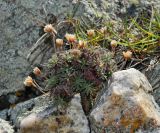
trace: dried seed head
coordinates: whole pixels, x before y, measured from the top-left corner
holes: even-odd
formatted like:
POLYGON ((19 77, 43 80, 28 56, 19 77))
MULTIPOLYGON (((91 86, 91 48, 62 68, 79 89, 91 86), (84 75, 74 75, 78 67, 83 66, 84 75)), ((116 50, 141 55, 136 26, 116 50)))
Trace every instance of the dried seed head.
POLYGON ((88 30, 87 31, 88 36, 95 36, 95 31, 92 29, 88 30))
POLYGON ((25 79, 24 84, 25 86, 29 87, 34 86, 33 80, 32 77, 29 76, 25 79))
POLYGON ((123 52, 124 59, 127 60, 131 59, 132 57, 132 52, 128 50, 127 52, 123 52))
POLYGON ((41 74, 41 70, 37 67, 36 66, 33 70, 33 72, 36 76, 40 76, 41 74))
POLYGON ((66 38, 68 42, 72 43, 76 41, 76 36, 74 34, 70 34, 66 33, 65 38, 66 38))
POLYGON ((100 29, 100 33, 105 34, 107 30, 107 27, 103 27, 100 29))
POLYGON ((62 47, 64 42, 63 43, 63 39, 56 39, 56 47, 62 47))
POLYGON ((53 33, 57 34, 57 32, 53 26, 51 25, 53 24, 47 24, 44 28, 44 32, 49 33, 53 33))
POLYGON ((118 44, 116 40, 112 40, 111 43, 110 43, 112 48, 113 48, 117 47, 117 43, 118 44))
POLYGON ((70 52, 73 56, 78 57, 80 57, 81 53, 81 51, 77 49, 73 49, 71 50, 70 51, 70 52))
POLYGON ((87 43, 86 41, 79 40, 78 47, 80 49, 82 49, 86 47, 87 43))

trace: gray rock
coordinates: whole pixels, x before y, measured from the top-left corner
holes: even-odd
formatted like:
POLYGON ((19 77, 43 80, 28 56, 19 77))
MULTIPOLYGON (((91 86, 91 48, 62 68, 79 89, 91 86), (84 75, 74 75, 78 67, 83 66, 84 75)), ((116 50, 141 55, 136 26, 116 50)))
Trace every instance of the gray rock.
POLYGON ((160 133, 160 128, 156 128, 158 129, 148 130, 149 131, 143 130, 139 130, 135 132, 137 133, 160 133))
POLYGON ((120 71, 113 73, 107 89, 106 91, 101 97, 95 108, 92 111, 90 115, 91 125, 93 133, 102 132, 102 131, 107 132, 126 132, 126 133, 130 132, 134 132, 138 129, 149 131, 153 130, 159 127, 160 125, 160 109, 156 102, 155 101, 152 95, 151 96, 148 92, 152 91, 152 88, 145 76, 137 70, 133 68, 126 70, 120 71))
POLYGON ((8 0, 0 0, 0 10, 1 14, 0 21, 1 22, 0 27, 0 37, 1 35, 0 42, 1 42, 0 47, 0 82, 0 95, 1 95, 18 90, 23 88, 23 82, 24 78, 31 69, 30 63, 26 60, 26 56, 27 56, 29 50, 39 37, 40 31, 43 27, 39 25, 44 22, 47 23, 45 19, 46 15, 50 13, 56 15, 60 19, 61 19, 68 15, 73 10, 73 6, 70 1, 62 0, 57 1, 53 0, 40 0, 42 1, 36 0, 29 0, 25 1, 21 0, 16 0, 12 1, 8 0))
MULTIPOLYGON (((130 1, 122 0, 92 0, 94 1, 86 0, 82 0, 74 4, 72 0, 57 0, 59 1, 51 0, 26 0, 28 1, 20 0, 0 0, 0 10, 1 14, 0 21, 1 22, 0 27, 0 37, 1 35, 0 42, 1 42, 0 47, 0 90, 1 88, 0 95, 1 95, 18 90, 24 88, 22 82, 24 78, 31 69, 30 63, 26 59, 29 50, 39 37, 40 37, 42 26, 43 22, 47 23, 45 17, 46 19, 47 14, 53 14, 59 18, 57 19, 62 19, 67 16, 71 16, 75 15, 78 19, 79 16, 85 16, 86 20, 90 20, 90 21, 94 22, 95 18, 99 18, 103 17, 105 20, 112 19, 120 21, 123 17, 127 16, 134 16, 139 12, 143 10, 149 11, 148 7, 152 5, 155 8, 160 9, 160 0, 128 0, 130 1)), ((41 55, 40 58, 44 58, 41 55)))
MULTIPOLYGON (((91 1, 87 0, 82 0, 82 3, 86 6, 83 8, 87 9, 85 11, 86 16, 95 16, 95 13, 97 17, 102 17, 106 20, 111 20, 109 19, 121 21, 123 19, 128 16, 132 16, 133 17, 137 15, 141 12, 144 11, 150 12, 151 6, 152 6, 159 11, 160 11, 160 1, 158 0, 95 0, 91 1)), ((93 20, 92 19, 93 17, 89 19, 93 20)))
POLYGON ((0 112, 0 119, 2 119, 7 120, 8 110, 9 109, 5 109, 1 111, 0 112))
POLYGON ((6 121, 2 119, 0 119, 0 133, 14 133, 13 127, 6 121))
POLYGON ((159 106, 160 106, 160 64, 157 64, 152 70, 145 72, 145 74, 147 77, 153 88, 153 92, 152 93, 155 99, 159 106))
POLYGON ((82 109, 80 95, 78 94, 74 96, 74 97, 66 108, 66 109, 59 107, 60 114, 58 113, 57 108, 53 105, 53 101, 50 99, 48 95, 44 95, 28 101, 17 105, 11 112, 10 110, 11 120, 12 120, 14 125, 19 129, 21 133, 33 133, 37 132, 42 133, 48 133, 59 132, 64 133, 68 132, 81 133, 89 133, 88 121, 82 109), (32 105, 32 108, 29 108, 29 105, 32 105))
MULTIPOLYGON (((19 125, 18 121, 18 117, 22 117, 26 112, 30 112, 31 113, 30 111, 37 107, 37 108, 41 107, 40 109, 43 110, 44 109, 48 107, 48 106, 52 106, 52 101, 50 101, 50 98, 45 96, 39 96, 41 97, 34 98, 29 100, 22 103, 17 104, 15 108, 10 108, 8 111, 8 115, 10 116, 10 120, 13 124, 14 122, 14 125, 18 126, 19 125)), ((38 110, 36 111, 39 111, 39 108, 38 110)))

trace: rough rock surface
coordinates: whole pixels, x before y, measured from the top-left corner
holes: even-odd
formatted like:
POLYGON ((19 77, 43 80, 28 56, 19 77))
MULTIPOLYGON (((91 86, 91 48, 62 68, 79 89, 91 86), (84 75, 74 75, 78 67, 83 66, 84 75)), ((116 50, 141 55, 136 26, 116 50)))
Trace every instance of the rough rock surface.
POLYGON ((80 0, 80 4, 74 0, 31 0, 23 1, 25 0, 0 0, 0 10, 1 14, 0 19, 0 37, 1 35, 0 42, 1 42, 0 47, 0 86, 1 92, 0 90, 0 95, 10 92, 13 92, 18 89, 22 88, 22 81, 27 74, 27 72, 31 69, 29 64, 26 59, 26 54, 27 56, 29 50, 39 37, 40 31, 42 23, 39 21, 46 22, 46 18, 47 14, 53 14, 59 18, 57 19, 62 19, 66 16, 70 16, 74 15, 73 12, 77 11, 76 16, 85 16, 92 21, 96 17, 102 17, 106 19, 110 19, 119 20, 125 16, 136 15, 138 11, 144 10, 149 11, 149 6, 153 5, 153 7, 160 9, 160 0, 127 0, 129 1, 123 0, 92 0, 94 1, 86 0, 80 0))
POLYGON ((10 126, 8 122, 2 119, 0 119, 0 133, 14 133, 13 127, 11 125, 10 126))
POLYGON ((141 129, 135 132, 138 133, 160 133, 160 128, 155 128, 157 129, 147 130, 141 130, 141 129))
POLYGON ((153 92, 152 93, 155 99, 159 106, 160 106, 160 64, 158 64, 150 71, 146 72, 146 75, 153 88, 153 92))
POLYGON ((132 133, 140 129, 148 131, 152 131, 160 126, 160 110, 157 104, 154 100, 154 98, 148 93, 153 90, 152 89, 152 88, 145 76, 137 70, 132 68, 132 69, 125 70, 113 73, 107 89, 106 90, 106 91, 101 97, 97 105, 92 111, 90 115, 92 127, 92 131, 95 133, 102 132, 102 131, 107 132, 123 132, 128 133, 128 132, 132 133))
POLYGON ((76 133, 89 133, 88 121, 83 111, 80 101, 81 101, 80 96, 79 94, 76 94, 69 104, 66 109, 61 110, 61 108, 59 108, 59 112, 58 112, 56 107, 53 105, 53 101, 50 99, 48 95, 44 95, 29 101, 23 103, 18 105, 11 111, 10 110, 11 118, 11 119, 15 125, 21 133, 33 133, 37 132, 42 133, 58 133, 56 132, 67 133, 71 132, 76 133))
POLYGON ((12 92, 18 89, 21 89, 23 84, 23 80, 30 68, 30 66, 26 59, 26 55, 27 55, 29 50, 39 37, 41 26, 38 26, 42 23, 38 21, 46 22, 45 21, 44 17, 45 18, 47 14, 45 14, 45 10, 48 13, 52 13, 59 16, 60 17, 64 17, 68 9, 68 11, 72 10, 72 4, 68 4, 71 2, 65 0, 61 0, 57 1, 49 0, 26 0, 28 1, 20 0, 1 0, 0 3, 0 10, 1 14, 0 21, 1 22, 0 27, 0 37, 1 35, 0 42, 1 42, 0 49, 0 78, 1 76, 0 83, 0 90, 1 88, 0 95, 1 95, 5 93, 12 92))
POLYGON ((100 17, 104 16, 102 17, 106 20, 114 19, 113 20, 121 20, 128 16, 133 16, 138 15, 139 12, 144 11, 149 11, 150 8, 151 10, 151 6, 152 6, 157 9, 160 10, 160 1, 158 0, 94 0, 91 2, 88 0, 82 0, 83 4, 85 5, 86 13, 89 16, 95 16, 95 14, 100 17))

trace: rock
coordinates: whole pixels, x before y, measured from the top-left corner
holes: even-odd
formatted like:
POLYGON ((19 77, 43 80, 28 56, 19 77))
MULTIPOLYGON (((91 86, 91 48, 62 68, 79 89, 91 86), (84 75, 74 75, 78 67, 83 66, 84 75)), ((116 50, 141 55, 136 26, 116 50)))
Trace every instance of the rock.
POLYGON ((151 6, 152 6, 159 11, 160 11, 160 1, 158 0, 151 0, 153 1, 147 0, 112 0, 95 0, 91 2, 92 1, 86 0, 82 0, 82 1, 85 6, 83 7, 87 10, 85 10, 85 14, 88 16, 93 16, 91 17, 93 18, 89 17, 91 21, 94 18, 95 14, 99 17, 103 17, 106 20, 116 20, 120 21, 128 16, 132 16, 133 17, 137 15, 141 12, 144 11, 150 12, 151 6), (148 9, 150 10, 147 10, 148 9))
POLYGON ((128 132, 132 133, 136 131, 139 129, 143 130, 150 131, 159 127, 160 125, 160 109, 156 103, 153 97, 148 93, 153 90, 152 89, 152 88, 145 76, 137 70, 133 68, 131 69, 115 72, 110 79, 108 87, 105 92, 101 97, 95 108, 91 111, 90 117, 92 128, 93 133, 102 132, 102 131, 107 132, 128 132))
POLYGON ((7 120, 8 110, 9 109, 5 109, 1 111, 0 112, 0 119, 2 119, 7 120))
POLYGON ((159 106, 160 106, 160 64, 157 64, 153 69, 145 73, 145 74, 147 77, 153 88, 153 90, 152 94, 154 97, 159 106))
POLYGON ((21 133, 33 133, 37 132, 42 133, 49 133, 58 132, 65 133, 69 132, 80 133, 89 133, 88 121, 83 111, 80 101, 81 101, 80 96, 79 94, 76 94, 69 104, 66 109, 61 110, 60 106, 59 109, 60 112, 58 112, 57 109, 58 108, 53 105, 53 101, 49 97, 48 95, 44 95, 36 98, 32 100, 22 103, 18 105, 10 112, 11 116, 11 118, 14 124, 18 129, 21 133), (27 105, 33 105, 33 103, 35 103, 33 107, 29 109, 27 105))
MULTIPOLYGON (((37 40, 40 36, 42 30, 42 26, 43 22, 48 23, 45 19, 47 15, 48 14, 53 14, 59 17, 57 18, 59 19, 63 19, 68 13, 72 11, 73 7, 73 6, 70 1, 62 0, 56 1, 44 0, 38 1, 40 0, 30 0, 26 1, 16 0, 13 1, 9 0, 4 0, 0 2, 0 10, 1 14, 0 21, 1 22, 0 27, 1 38, 0 39, 1 44, 0 45, 0 78, 1 76, 0 83, 1 92, 0 90, 0 96, 8 93, 15 92, 15 91, 23 88, 23 82, 24 78, 31 69, 30 64, 26 59, 29 50, 32 46, 37 40)), ((55 18, 50 15, 47 19, 55 18)))
POLYGON ((0 119, 0 133, 14 133, 13 127, 11 125, 10 126, 8 122, 2 119, 0 119))
POLYGON ((146 130, 148 131, 144 130, 141 130, 141 129, 135 132, 138 133, 160 133, 160 128, 156 128, 158 129, 146 130))
MULTIPOLYGON (((52 19, 52 23, 55 20, 53 16, 57 16, 59 20, 63 19, 67 16, 74 16, 78 18, 83 16, 92 22, 96 22, 94 18, 99 18, 103 17, 106 20, 111 19, 116 20, 120 20, 127 16, 135 15, 143 10, 149 11, 148 7, 152 6, 155 8, 160 9, 160 0, 128 0, 130 1, 122 0, 96 0, 92 1, 88 0, 82 0, 76 3, 76 0, 68 0, 70 1, 62 0, 55 1, 53 0, 29 0, 25 1, 19 0, 4 0, 0 2, 0 9, 1 13, 0 22, 1 22, 0 27, 1 38, 0 39, 1 44, 0 47, 0 78, 1 76, 0 83, 1 92, 0 90, 0 96, 24 88, 22 82, 24 78, 31 69, 30 64, 26 59, 29 50, 36 41, 42 34, 42 31, 44 22, 47 23, 52 19)), ((43 59, 43 54, 47 52, 44 51, 42 55, 41 54, 37 60, 43 59)), ((42 51, 43 47, 40 48, 42 51)), ((63 33, 65 33, 63 28, 63 33)), ((48 44, 43 45, 49 45, 48 44)))
MULTIPOLYGON (((54 21, 54 15, 58 17, 58 19, 63 19, 71 13, 74 7, 77 7, 77 5, 73 4, 72 1, 61 0, 57 1, 43 0, 40 1, 36 0, 21 1, 17 0, 12 1, 8 0, 4 0, 0 2, 0 9, 1 13, 0 22, 1 22, 0 27, 1 38, 0 39, 1 44, 0 47, 0 78, 1 76, 0 83, 1 92, 0 90, 0 96, 3 95, 16 91, 23 88, 23 81, 25 76, 32 70, 30 64, 26 59, 29 50, 37 40, 42 34, 43 24, 45 23, 49 23, 49 19, 50 20, 54 21)), ((82 14, 77 12, 76 16, 77 16, 82 14)), ((43 58, 43 53, 42 55, 41 54, 39 58, 43 58)), ((41 50, 44 48, 42 47, 39 49, 41 50)), ((44 44, 44 46, 49 44, 47 43, 48 44, 44 44)))

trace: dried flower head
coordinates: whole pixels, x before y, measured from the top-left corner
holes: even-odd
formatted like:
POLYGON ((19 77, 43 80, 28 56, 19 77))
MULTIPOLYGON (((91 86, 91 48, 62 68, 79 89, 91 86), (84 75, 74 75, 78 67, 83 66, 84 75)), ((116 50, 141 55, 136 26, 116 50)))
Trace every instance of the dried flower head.
POLYGON ((25 79, 24 84, 25 86, 30 87, 34 86, 35 88, 35 83, 34 85, 32 77, 29 76, 25 79))
POLYGON ((64 39, 56 39, 56 47, 62 47, 64 43, 63 40, 64 39))
POLYGON ((124 59, 127 60, 131 59, 132 57, 132 52, 128 50, 127 52, 123 52, 124 59))
POLYGON ((78 48, 81 49, 82 49, 86 47, 87 43, 86 41, 80 40, 79 39, 78 48))
POLYGON ((49 33, 53 33, 57 34, 57 32, 53 26, 51 25, 53 24, 47 24, 44 28, 44 32, 49 33))
POLYGON ((88 36, 95 36, 95 31, 92 29, 88 30, 87 31, 88 36))
POLYGON ((77 49, 73 49, 71 50, 70 51, 70 52, 73 56, 78 57, 80 57, 81 53, 81 51, 77 49))
POLYGON ((107 30, 107 27, 103 27, 100 29, 100 33, 105 34, 107 30))
POLYGON ((66 38, 68 42, 72 43, 76 41, 76 36, 74 34, 70 34, 66 33, 65 38, 66 38))
POLYGON ((117 43, 118 44, 116 40, 112 40, 111 43, 110 43, 112 48, 113 48, 117 47, 117 43))
POLYGON ((41 70, 37 67, 36 66, 33 70, 33 72, 36 76, 40 76, 41 74, 41 70))

